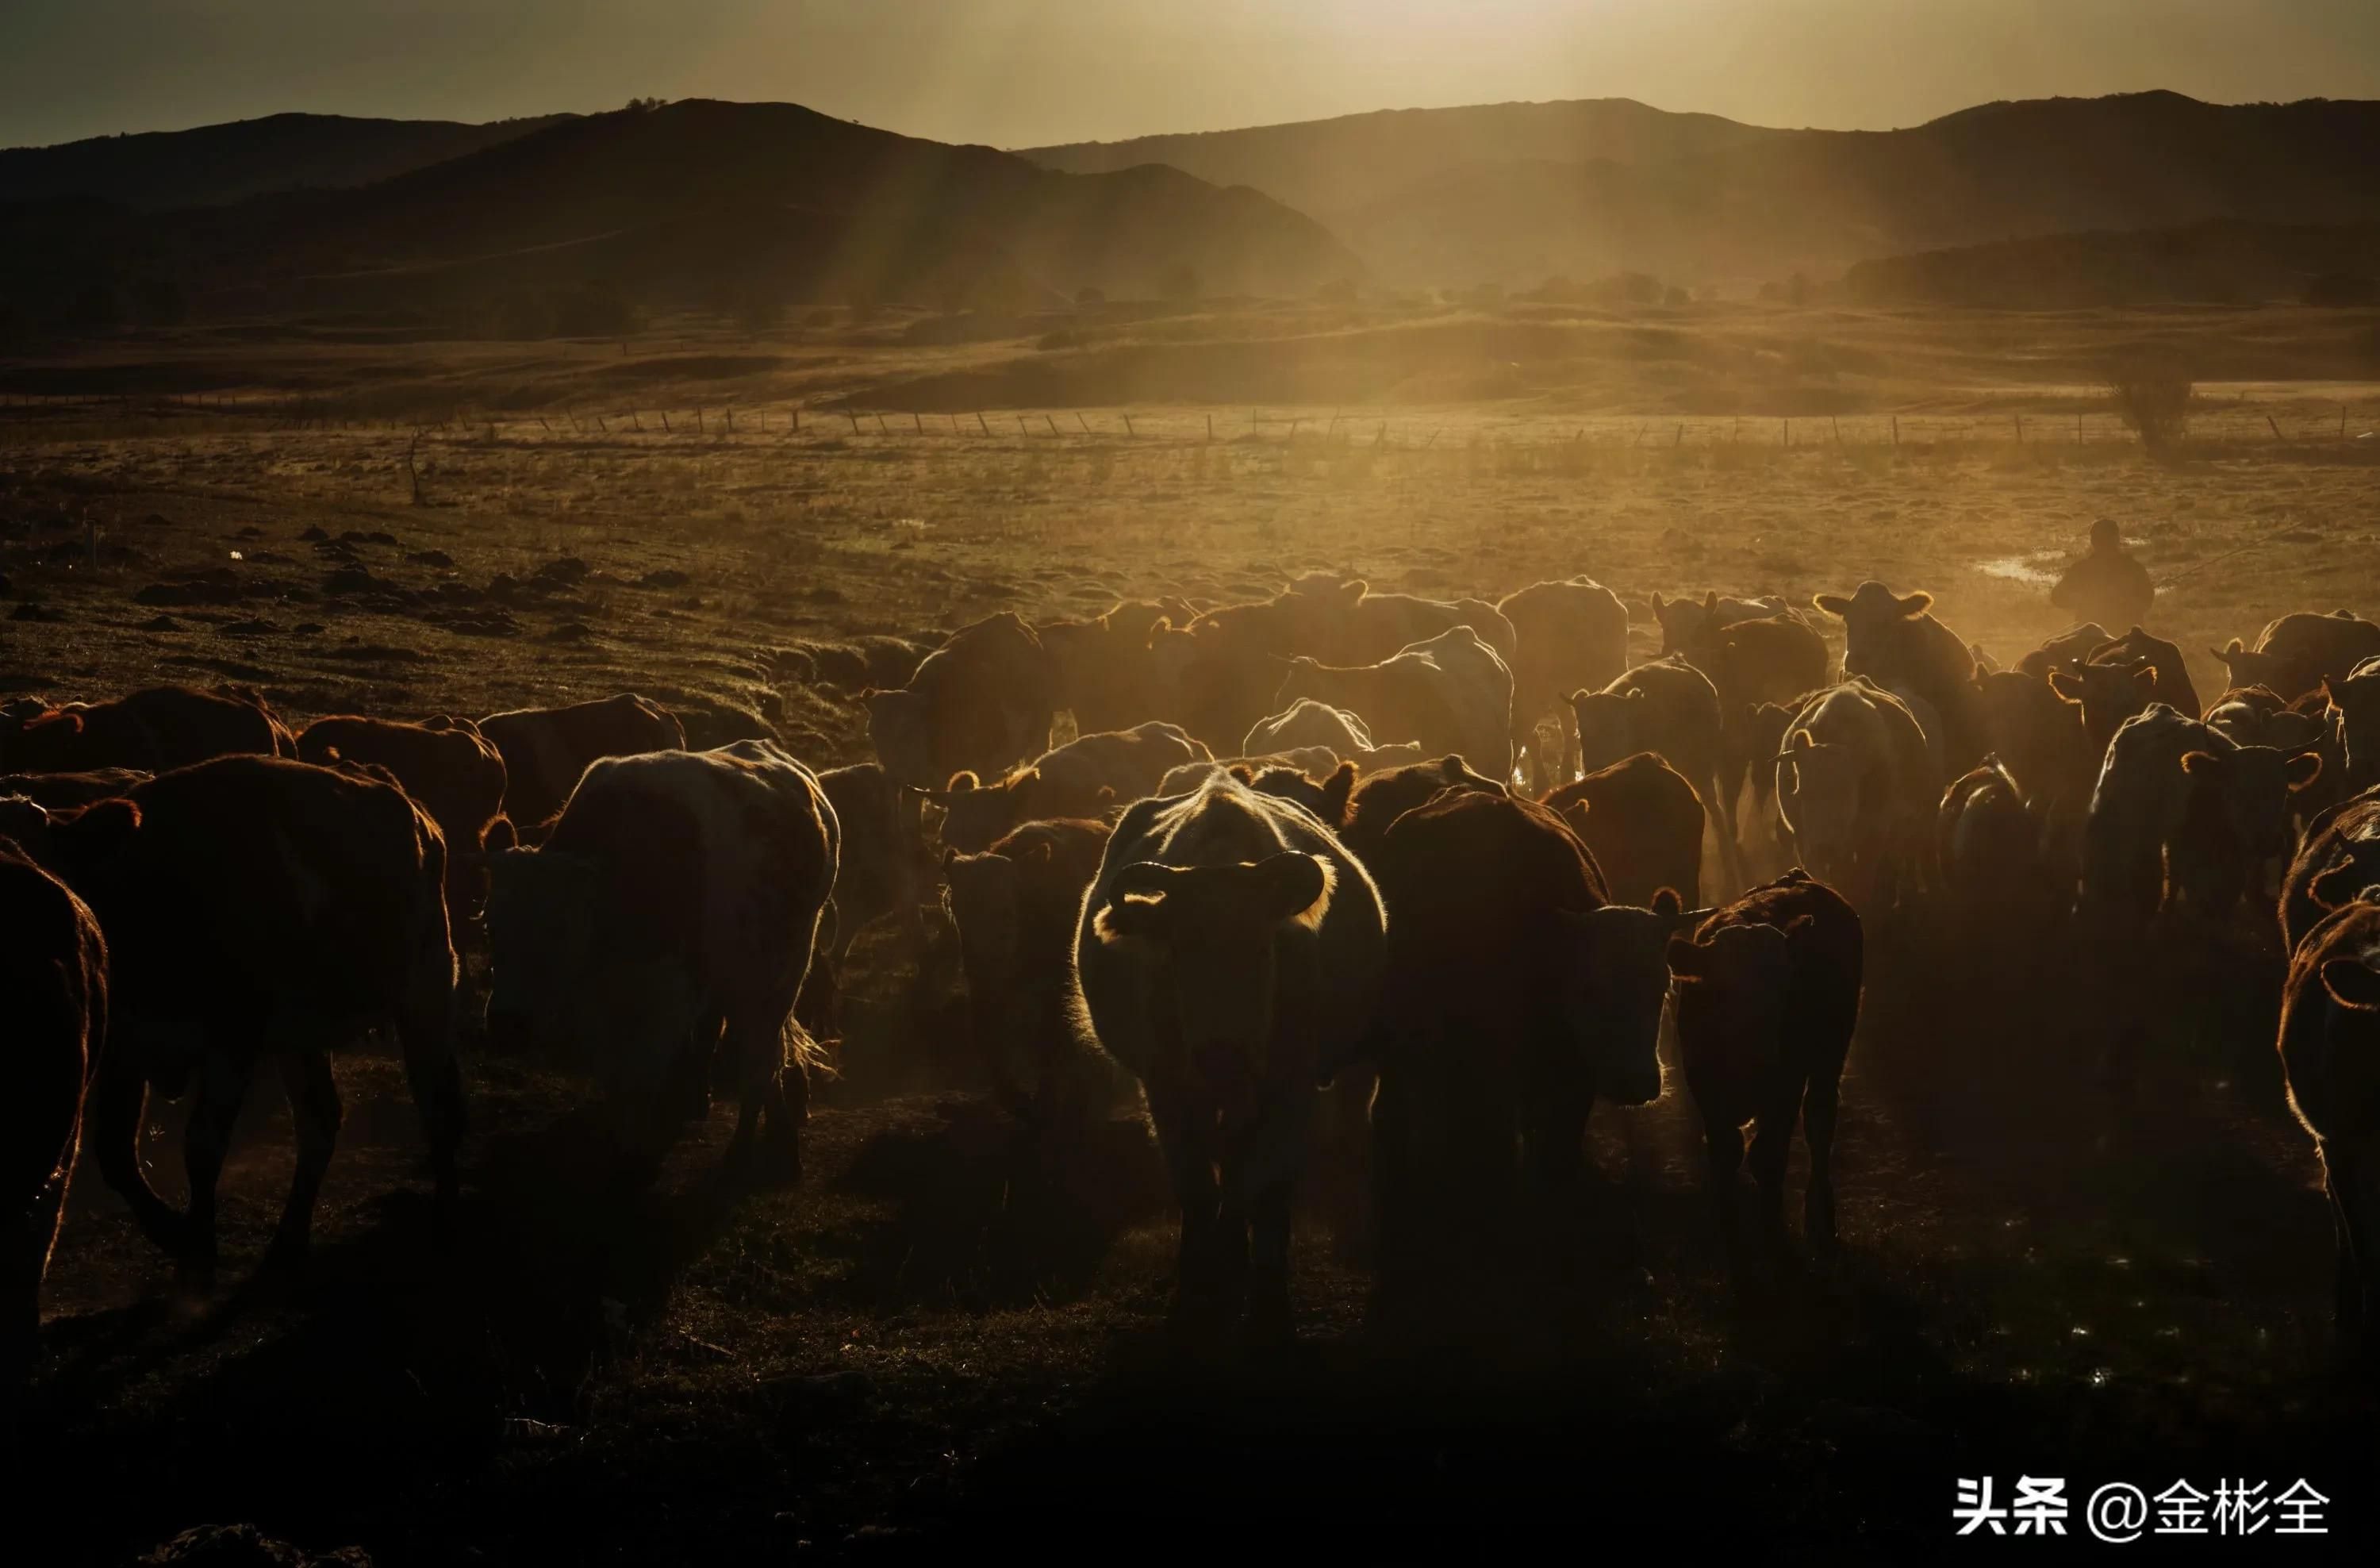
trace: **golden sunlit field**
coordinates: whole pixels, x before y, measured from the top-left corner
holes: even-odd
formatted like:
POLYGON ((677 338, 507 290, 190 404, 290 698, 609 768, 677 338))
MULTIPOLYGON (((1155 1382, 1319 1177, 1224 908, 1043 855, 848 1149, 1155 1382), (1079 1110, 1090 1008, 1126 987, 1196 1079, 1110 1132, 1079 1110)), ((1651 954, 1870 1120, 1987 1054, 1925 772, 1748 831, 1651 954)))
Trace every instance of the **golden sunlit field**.
MULTIPOLYGON (((2284 1105, 2272 1034, 2283 955, 2265 906, 2230 930, 2176 937, 2155 995, 2116 997, 2051 942, 1985 959, 1929 919, 1870 923, 1868 991, 1837 1142, 1842 1251, 1747 1299, 1729 1288, 1682 1084, 1641 1111, 1597 1110, 1589 1183, 1543 1248, 1541 1287, 1455 1354, 1391 1352, 1366 1332, 1366 1277, 1316 1223, 1298 1234, 1296 1350, 1186 1362, 1163 1332, 1174 1235, 1162 1168, 1135 1124, 1115 1124, 1090 1192, 1060 1197, 1022 1178, 1000 1114, 978 1091, 949 953, 914 973, 880 930, 856 952, 836 1079, 814 1092, 808 1171, 798 1190, 722 1200, 708 1178, 732 1124, 723 1106, 650 1195, 613 1202, 578 1185, 577 1086, 554 1065, 472 1052, 463 1245, 431 1254, 418 1132, 395 1057, 359 1048, 339 1068, 348 1112, 303 1279, 251 1282, 293 1161, 277 1084, 258 1088, 225 1179, 223 1282, 189 1297, 93 1170, 81 1175, 47 1288, 32 1477, 55 1492, 108 1478, 75 1552, 117 1562, 195 1522, 249 1520, 312 1551, 361 1543, 378 1562, 752 1562, 1002 1538, 1119 1552, 1282 1530, 1357 1550, 1496 1542, 1594 1505, 1694 1510, 1715 1533, 1912 1562, 1939 1550, 1958 1475, 2068 1475, 2072 1485, 2310 1477, 2369 1536, 2370 1415, 2335 1374, 2329 1222, 2310 1143, 2284 1105)), ((2380 605, 2379 312, 2291 310, 1982 316, 1716 308, 1612 317, 1306 306, 1101 315, 1058 343, 930 317, 549 344, 373 342, 361 331, 163 334, 0 374, 0 518, 11 617, 0 624, 0 693, 89 698, 158 683, 250 682, 285 715, 478 713, 634 689, 675 708, 696 746, 768 733, 819 767, 864 760, 867 638, 931 644, 983 614, 1084 615, 1129 594, 1232 602, 1322 568, 1430 597, 1486 596, 1585 572, 1630 602, 1636 653, 1659 650, 1649 595, 1931 590, 1941 619, 2007 662, 2066 624, 2045 588, 2096 517, 2114 517, 2161 585, 2151 629, 2183 645, 2202 695, 2226 684, 2206 650, 2289 611, 2380 605), (2187 346, 2202 367, 2189 449, 2153 464, 2112 413, 2094 367, 2138 343, 2187 346)), ((178 1193, 178 1107, 154 1112, 153 1178, 178 1193)))

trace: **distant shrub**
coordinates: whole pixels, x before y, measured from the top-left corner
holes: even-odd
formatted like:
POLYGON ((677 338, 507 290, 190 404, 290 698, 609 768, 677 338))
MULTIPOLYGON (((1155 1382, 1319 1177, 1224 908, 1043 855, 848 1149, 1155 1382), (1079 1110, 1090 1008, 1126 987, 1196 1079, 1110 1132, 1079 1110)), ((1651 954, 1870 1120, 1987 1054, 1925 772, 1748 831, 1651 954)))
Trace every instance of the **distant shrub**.
POLYGON ((2372 276, 2334 272, 2317 276, 2307 285, 2302 302, 2310 306, 2331 308, 2366 307, 2380 302, 2380 285, 2372 276))
POLYGON ((1194 301, 1203 293, 1203 281, 1196 268, 1186 262, 1180 262, 1166 271, 1161 281, 1160 291, 1166 298, 1178 301, 1194 301))
POLYGON ((1106 303, 1105 292, 1099 287, 1087 286, 1079 289, 1075 296, 1075 302, 1078 308, 1090 308, 1100 306, 1106 303))
POLYGON ((2143 354, 2128 357, 2110 365, 2104 375, 2114 405, 2126 424, 2138 433, 2151 456, 2167 456, 2178 451, 2186 434, 2188 407, 2195 387, 2191 376, 2168 356, 2143 354))
POLYGON ((1662 302, 1666 307, 1673 309, 1683 308, 1691 304, 1691 297, 1683 287, 1671 286, 1665 292, 1662 302))

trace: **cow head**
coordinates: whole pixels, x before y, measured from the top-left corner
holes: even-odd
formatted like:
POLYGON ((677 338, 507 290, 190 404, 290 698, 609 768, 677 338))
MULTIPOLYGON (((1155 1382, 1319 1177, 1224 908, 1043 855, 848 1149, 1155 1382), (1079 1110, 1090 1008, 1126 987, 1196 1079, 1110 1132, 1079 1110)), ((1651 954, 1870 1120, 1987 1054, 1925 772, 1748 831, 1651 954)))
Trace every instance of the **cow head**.
POLYGON ((1244 1126, 1257 1114, 1272 1065, 1268 1060, 1276 1026, 1277 941, 1294 929, 1318 929, 1329 911, 1335 878, 1330 863, 1313 855, 1288 850, 1257 861, 1213 867, 1182 868, 1139 861, 1118 869, 1091 926, 1101 943, 1141 942, 1160 952, 1165 961, 1163 977, 1151 990, 1151 1006, 1172 1015, 1159 1020, 1159 1036, 1179 1040, 1182 1058, 1169 1066, 1218 1102, 1229 1125, 1244 1126))
POLYGON ((2336 714, 2350 787, 2380 782, 2380 659, 2363 661, 2347 677, 2326 680, 2323 687, 2332 711, 2336 714))
POLYGON ((52 840, 49 815, 45 808, 29 797, 20 795, 0 796, 0 840, 13 841, 29 858, 46 867, 54 863, 55 849, 52 840))
POLYGON ((548 1050, 567 1045, 587 1017, 595 966, 596 911, 605 888, 601 864, 590 855, 512 847, 489 857, 490 885, 485 916, 492 978, 486 1025, 491 1039, 548 1050))
POLYGON ((1852 595, 1820 594, 1812 599, 1815 607, 1844 621, 1846 640, 1842 669, 1847 676, 1864 673, 1886 681, 1909 670, 1912 662, 1906 652, 1912 625, 1930 609, 1934 596, 1922 590, 1900 597, 1880 582, 1872 580, 1863 583, 1852 595))
POLYGON ((1973 678, 1987 746, 2005 758, 2040 757, 2045 748, 2072 736, 2079 744, 2088 721, 2078 700, 2058 689, 2053 681, 2015 672, 1985 672, 1979 668, 1973 678))
POLYGON ((1687 1052, 1712 1058, 1725 1078, 1738 1082, 1758 1077, 1773 1065, 1781 1048, 1785 995, 1791 974, 1787 930, 1767 922, 1727 925, 1702 938, 1682 933, 1669 942, 1666 959, 1675 985, 1679 1034, 1687 1052))
POLYGON ((2157 683, 2156 670, 2145 663, 2086 664, 2070 669, 2053 670, 2048 676, 2049 688, 2058 696, 2081 706, 2083 727, 2096 748, 2103 752, 2125 720, 2145 711, 2154 699, 2157 683))
POLYGON ((2252 860, 2259 861, 2282 853, 2290 815, 2289 796, 2312 784, 2322 772, 2323 760, 2318 752, 2286 753, 2273 747, 2247 746, 2226 752, 2192 751, 2182 756, 2180 765, 2198 787, 2217 791, 2223 812, 2239 844, 2252 860))
POLYGON ((1801 857, 1823 878, 1833 882, 1848 872, 1860 845, 1866 766, 1859 753, 1847 744, 1817 742, 1808 729, 1793 730, 1776 760, 1777 791, 1781 812, 1790 825, 1801 857))
POLYGON ((1649 700, 1642 689, 1622 692, 1573 692, 1569 700, 1575 719, 1583 772, 1593 772, 1648 748, 1640 738, 1645 732, 1650 719, 1649 700))
POLYGON ((2228 673, 2228 685, 2232 687, 2266 687, 2280 691, 2287 678, 2286 662, 2277 655, 2247 650, 2240 639, 2234 638, 2222 649, 2209 649, 2210 655, 2224 665, 2228 673))
MULTIPOLYGON (((1013 976, 1016 970, 1020 921, 1020 867, 1017 859, 999 853, 970 854, 949 848, 943 856, 944 906, 959 934, 963 956, 971 986, 1013 976)), ((1048 861, 1051 846, 1046 841, 1026 845, 1020 853, 1048 861)))
POLYGON ((1037 769, 1026 769, 993 784, 981 784, 973 772, 962 772, 953 776, 944 789, 917 792, 944 812, 941 832, 941 842, 948 847, 969 853, 983 851, 1032 814, 1028 802, 1041 782, 1037 769))
POLYGON ((1660 1096, 1661 1076, 1657 1054, 1660 1018, 1670 981, 1664 951, 1683 917, 1679 894, 1666 887, 1658 892, 1650 909, 1621 906, 1560 913, 1566 950, 1562 971, 1564 1016, 1574 1040, 1593 1068, 1593 1088, 1597 1098, 1625 1105, 1647 1104, 1660 1096))
POLYGON ((868 726, 871 745, 888 778, 898 784, 929 787, 937 779, 930 707, 925 695, 908 690, 877 690, 872 688, 863 691, 860 699, 868 712, 868 726))
POLYGON ((1687 598, 1666 600, 1657 592, 1651 596, 1650 605, 1663 634, 1661 656, 1691 652, 1706 632, 1716 625, 1718 617, 1718 596, 1713 590, 1703 602, 1687 598))

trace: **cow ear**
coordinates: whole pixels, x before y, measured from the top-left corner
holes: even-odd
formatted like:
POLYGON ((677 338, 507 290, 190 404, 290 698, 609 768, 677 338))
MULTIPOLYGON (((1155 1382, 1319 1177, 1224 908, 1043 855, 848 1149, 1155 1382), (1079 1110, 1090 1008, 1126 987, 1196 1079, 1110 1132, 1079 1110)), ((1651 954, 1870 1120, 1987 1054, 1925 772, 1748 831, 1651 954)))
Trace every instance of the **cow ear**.
POLYGON ((1812 601, 1813 606, 1822 612, 1840 617, 1846 616, 1851 604, 1851 600, 1841 594, 1815 594, 1812 601))
POLYGON ((1787 739, 1786 747, 1789 751, 1815 749, 1816 744, 1813 735, 1806 728, 1794 730, 1787 739))
POLYGON ((2216 754, 2202 750, 2194 750, 2185 754, 2180 760, 2181 770, 2186 773, 2193 775, 2206 774, 2211 775, 2221 767, 2222 759, 2216 754))
POLYGON ((1573 690, 1566 699, 1573 708, 1593 694, 1584 687, 1580 687, 1573 690))
POLYGON ((973 791, 978 787, 979 780, 972 771, 961 771, 952 775, 946 784, 944 793, 953 796, 973 791))
POLYGON ((2082 701, 2086 689, 2085 683, 2080 675, 2062 670, 2053 670, 2048 676, 2048 684, 2055 694, 2062 699, 2071 702, 2082 701))
POLYGON ((1442 777, 1450 783, 1460 783, 1468 772, 1466 760, 1459 754, 1451 753, 1438 760, 1438 768, 1442 777))
POLYGON ((1660 615, 1666 607, 1666 602, 1661 595, 1657 591, 1651 595, 1649 602, 1652 610, 1657 618, 1660 615))
POLYGON ((1036 838, 1021 847, 1013 857, 1021 863, 1046 867, 1053 858, 1053 844, 1046 838, 1036 838))
POLYGON ((1348 802, 1357 782, 1357 769, 1353 761, 1342 761, 1322 785, 1322 799, 1325 807, 1324 820, 1333 826, 1344 825, 1348 802))
POLYGON ((1683 911, 1682 902, 1675 888, 1662 887, 1657 891, 1653 897, 1651 907, 1654 913, 1666 918, 1674 918, 1683 911))
POLYGON ((2318 970, 2325 989, 2335 1002, 2345 1007, 2359 1011, 2380 1010, 2380 972, 2358 959, 2339 958, 2325 962, 2318 970))
POLYGON ((2235 657, 2245 651, 2244 646, 2240 638, 2235 638, 2228 642, 2223 653, 2217 656, 2224 658, 2235 657))
POLYGON ((1903 617, 1912 617, 1929 609, 1934 601, 1929 591, 1917 590, 1896 600, 1897 606, 1903 617))
POLYGON ((1342 585, 1342 592, 1349 603, 1353 603, 1362 599, 1367 591, 1368 584, 1366 580, 1359 578, 1350 578, 1342 585))
POLYGON ((955 848, 946 847, 941 858, 940 868, 943 875, 947 877, 953 864, 959 857, 959 853, 955 848))
POLYGON ((2284 763, 2284 776, 2291 791, 2301 791, 2318 780, 2324 771, 2324 759, 2318 751, 2305 750, 2289 757, 2284 763))
POLYGON ((1250 867, 1248 879, 1260 919, 1274 921, 1300 918, 1310 926, 1320 923, 1321 906, 1327 906, 1332 878, 1324 862, 1313 855, 1296 851, 1283 851, 1250 867))
POLYGON ((2154 694, 2157 685, 2157 672, 2153 665, 2143 663, 2135 667, 2132 672, 2133 684, 2143 695, 2154 694))
POLYGON ((1228 771, 1230 776, 1242 784, 1253 785, 1255 779, 1254 770, 1245 762, 1235 762, 1231 765, 1228 771))
POLYGON ((1622 695, 1625 701, 1641 701, 1646 699, 1647 694, 1641 687, 1630 690, 1622 695))
POLYGON ((1706 614, 1716 616, 1719 610, 1719 597, 1715 590, 1706 590, 1706 597, 1704 603, 1706 614))

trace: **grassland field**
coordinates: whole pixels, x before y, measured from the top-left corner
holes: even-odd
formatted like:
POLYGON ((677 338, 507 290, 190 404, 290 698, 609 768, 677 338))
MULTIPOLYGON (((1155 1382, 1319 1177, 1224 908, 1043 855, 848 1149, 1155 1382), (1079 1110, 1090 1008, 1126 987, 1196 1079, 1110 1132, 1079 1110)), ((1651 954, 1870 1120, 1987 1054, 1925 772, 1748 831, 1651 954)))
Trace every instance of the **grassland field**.
MULTIPOLYGON (((258 1089, 224 1184, 225 1282, 192 1297, 91 1172, 83 1173, 49 1282, 32 1481, 125 1480, 45 1561, 117 1561, 191 1523, 248 1519, 314 1550, 359 1543, 384 1563, 725 1561, 975 1543, 1237 1539, 1261 1524, 1346 1548, 1485 1543, 1548 1522, 1587 1535, 1628 1506, 1702 1538, 1850 1541, 1852 1555, 1906 1562, 1947 1541, 1953 1476, 2067 1473, 2084 1482, 2306 1477, 2340 1501, 2338 1545, 2371 1541, 2372 1399, 2335 1371, 2327 1209, 2272 1057, 2278 939, 2264 915, 2176 940, 2155 995, 2112 996, 2054 940, 1994 969, 1926 921, 1873 930, 1869 997, 1837 1144, 1844 1250, 1751 1302, 1730 1294, 1703 1196, 1700 1134, 1680 1083, 1647 1109, 1595 1114, 1595 1177, 1548 1252, 1548 1284, 1464 1355, 1410 1361, 1366 1337, 1365 1277, 1315 1224, 1297 1244, 1298 1350, 1183 1365, 1161 1331, 1173 1245, 1161 1171, 1134 1124, 1118 1123, 1094 1193, 1053 1196, 1017 1181, 999 1117, 975 1091, 947 962, 915 977, 874 937, 858 949, 839 1075, 816 1094, 806 1184, 728 1205, 706 1179, 729 1127, 723 1109, 648 1196, 600 1203, 577 1185, 579 1086, 556 1065, 475 1054, 463 1248, 431 1256, 418 1139, 395 1061, 366 1046, 340 1064, 348 1113, 302 1282, 250 1281, 292 1163, 278 1090, 258 1089)), ((286 714, 473 712, 635 688, 681 709, 697 744, 769 732, 820 766, 867 755, 855 693, 802 679, 805 648, 880 634, 928 639, 998 609, 1048 618, 1157 591, 1228 602, 1318 568, 1447 598, 1587 572, 1631 602, 1638 652, 1658 650, 1649 594, 1930 589, 1947 623, 2010 660, 2063 625, 2043 585, 2096 517, 2115 517, 2161 585, 2152 628, 2183 645, 2202 694, 2224 685, 2205 650, 2292 609, 2380 611, 2380 401, 2373 314, 2278 310, 2028 318, 1722 311, 1655 322, 1446 315, 1340 319, 1120 319, 1054 349, 902 322, 736 336, 671 327, 616 346, 343 341, 325 329, 174 334, 0 366, 1 692, 87 698, 160 682, 250 681, 286 714), (2205 350, 2191 443, 2153 464, 2111 413, 2090 369, 2109 344, 2152 339, 2205 350)), ((169 1197, 179 1185, 178 1110, 160 1108, 147 1154, 169 1197)))

